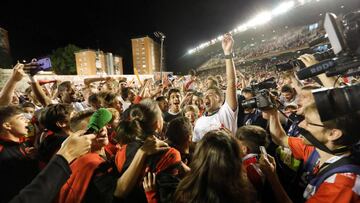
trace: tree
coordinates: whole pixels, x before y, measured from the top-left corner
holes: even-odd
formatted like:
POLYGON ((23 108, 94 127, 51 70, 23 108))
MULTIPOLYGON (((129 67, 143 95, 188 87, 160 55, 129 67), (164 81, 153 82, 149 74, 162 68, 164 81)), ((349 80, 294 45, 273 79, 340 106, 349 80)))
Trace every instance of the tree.
POLYGON ((74 53, 82 49, 72 44, 70 44, 65 47, 62 47, 57 49, 53 51, 51 56, 50 56, 53 69, 53 70, 56 74, 63 75, 76 75, 77 73, 76 68, 75 55, 74 53))

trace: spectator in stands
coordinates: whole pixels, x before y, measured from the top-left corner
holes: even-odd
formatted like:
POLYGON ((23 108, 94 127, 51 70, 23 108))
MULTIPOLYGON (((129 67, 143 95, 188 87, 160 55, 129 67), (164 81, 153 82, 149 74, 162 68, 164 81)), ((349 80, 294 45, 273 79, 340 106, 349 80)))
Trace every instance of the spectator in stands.
POLYGON ((297 104, 297 94, 294 88, 289 85, 283 85, 281 89, 281 93, 280 100, 284 106, 286 106, 291 103, 298 105, 297 104))
POLYGON ((134 91, 131 87, 123 87, 121 90, 121 97, 123 101, 122 102, 123 110, 125 110, 132 104, 133 104, 135 97, 135 95, 134 91))
POLYGON ((185 83, 184 87, 184 91, 192 90, 196 90, 197 84, 196 85, 197 81, 197 77, 196 72, 195 70, 190 70, 189 74, 190 76, 190 77, 185 83))
POLYGON ((73 116, 75 112, 73 106, 69 104, 51 104, 45 108, 41 114, 39 122, 47 129, 47 134, 46 132, 45 138, 40 139, 43 140, 40 144, 39 149, 40 156, 42 160, 47 163, 51 158, 58 150, 63 142, 72 132, 70 125, 70 121, 73 116))
MULTIPOLYGON (((83 135, 79 132, 72 135, 64 141, 60 149, 46 167, 33 179, 31 183, 21 190, 10 202, 13 203, 22 203, 27 202, 32 203, 34 202, 51 203, 60 190, 60 189, 69 177, 71 173, 69 165, 73 160, 89 151, 92 142, 90 141, 96 136, 92 134, 87 135, 83 135)), ((5 196, 1 196, 2 200, 4 200, 3 197, 5 196)))
MULTIPOLYGON (((309 174, 308 179, 309 184, 307 188, 304 192, 304 196, 308 202, 356 202, 360 200, 359 187, 358 183, 360 176, 357 172, 351 171, 348 169, 341 172, 334 172, 319 182, 313 182, 325 174, 323 173, 333 167, 339 167, 345 164, 353 164, 355 167, 360 168, 357 157, 350 158, 354 155, 351 150, 352 146, 360 140, 360 136, 358 136, 359 128, 358 122, 360 118, 359 114, 355 112, 342 117, 337 118, 331 121, 322 123, 315 102, 304 108, 305 119, 299 125, 301 128, 300 133, 305 138, 288 137, 280 125, 279 116, 277 110, 270 110, 265 113, 270 114, 270 131, 274 141, 282 146, 289 147, 295 158, 303 160, 309 174), (339 160, 348 160, 342 163, 339 160)), ((272 157, 262 157, 261 162, 263 167, 262 170, 266 175, 268 180, 272 183, 274 191, 278 201, 287 202, 291 202, 281 185, 275 172, 275 163, 272 157)))
POLYGON ((197 106, 192 105, 188 105, 183 108, 183 113, 182 111, 183 116, 188 118, 189 119, 192 126, 195 126, 195 123, 199 116, 199 111, 197 107, 197 106))
POLYGON ((191 158, 190 150, 191 140, 193 132, 193 127, 191 124, 189 119, 185 117, 180 117, 173 120, 168 124, 166 132, 166 137, 168 138, 167 143, 168 141, 169 146, 173 147, 179 151, 181 155, 182 163, 185 170, 186 171, 189 169, 186 165, 190 164, 191 158))
POLYGON ((30 141, 24 141, 24 137, 28 132, 28 121, 24 116, 20 108, 13 106, 5 106, 0 108, 0 177, 1 181, 0 188, 0 196, 1 202, 7 202, 11 199, 35 177, 39 171, 38 165, 38 161, 33 158, 36 152, 30 141))
POLYGON ((223 92, 218 88, 213 86, 208 89, 205 94, 204 98, 204 102, 206 110, 204 116, 200 117, 196 123, 194 128, 195 134, 192 141, 196 142, 200 141, 205 134, 207 132, 214 129, 218 129, 224 127, 230 130, 234 135, 236 132, 236 125, 238 106, 236 95, 236 77, 234 64, 232 58, 233 44, 233 40, 230 34, 226 34, 223 40, 222 45, 225 56, 227 81, 227 87, 225 97, 225 102, 223 102, 223 92))
POLYGON ((30 120, 31 120, 32 117, 35 111, 35 105, 33 103, 29 102, 25 102, 21 104, 22 111, 23 111, 26 118, 30 120))
POLYGON ((219 87, 219 83, 217 79, 215 77, 211 76, 209 76, 206 81, 206 88, 215 87, 219 87))
MULTIPOLYGON (((262 112, 261 110, 257 108, 253 108, 249 107, 243 108, 240 102, 239 106, 238 123, 238 127, 240 127, 246 125, 256 125, 261 127, 265 129, 267 128, 267 122, 262 116, 262 112)), ((243 101, 242 102, 251 100, 255 95, 254 94, 253 90, 249 87, 248 87, 242 90, 243 101)))
POLYGON ((168 111, 169 107, 169 105, 166 97, 164 96, 160 96, 156 98, 156 100, 163 114, 164 117, 164 114, 168 111))
MULTIPOLYGON (((107 126, 106 128, 107 123, 103 123, 104 126, 98 126, 101 127, 95 134, 97 136, 92 141, 91 149, 88 153, 80 157, 73 162, 70 166, 72 174, 66 184, 62 188, 59 194, 59 203, 66 202, 89 202, 94 199, 86 199, 90 196, 85 194, 88 192, 92 192, 92 187, 94 187, 93 181, 100 171, 103 172, 99 168, 103 162, 107 161, 107 158, 104 147, 109 144, 107 126)), ((109 111, 105 109, 100 109, 106 112, 110 115, 112 114, 109 111)))
POLYGON ((198 117, 201 117, 203 114, 205 110, 203 104, 203 97, 202 93, 198 92, 194 92, 193 96, 192 97, 192 101, 191 99, 192 103, 191 104, 196 106, 198 108, 199 112, 198 117))
POLYGON ((242 162, 247 174, 247 176, 250 181, 257 190, 258 192, 262 192, 264 184, 264 178, 259 166, 260 151, 259 147, 262 146, 267 147, 269 143, 266 132, 262 127, 252 125, 242 126, 242 127, 238 128, 236 135, 237 140, 240 145, 240 150, 242 158, 242 162))
POLYGON ((181 110, 180 106, 181 100, 181 93, 179 89, 171 88, 168 93, 169 109, 164 115, 164 120, 165 122, 169 122, 174 119, 181 116, 181 110))
POLYGON ((247 202, 247 200, 251 198, 242 176, 240 150, 238 145, 234 137, 222 131, 209 131, 197 145, 194 154, 193 159, 190 165, 191 171, 187 173, 185 177, 180 182, 176 191, 174 202, 182 203, 189 202, 247 202))

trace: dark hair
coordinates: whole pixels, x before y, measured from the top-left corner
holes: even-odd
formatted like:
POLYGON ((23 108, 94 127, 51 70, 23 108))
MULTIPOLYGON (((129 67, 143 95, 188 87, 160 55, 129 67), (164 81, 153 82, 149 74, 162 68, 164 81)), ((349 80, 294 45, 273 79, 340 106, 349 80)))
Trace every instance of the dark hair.
POLYGON ((243 89, 241 93, 248 93, 253 95, 251 96, 255 96, 255 94, 252 88, 250 87, 247 87, 243 88, 243 89))
POLYGON ((244 142, 247 147, 249 148, 250 152, 251 153, 255 153, 259 154, 260 153, 259 146, 263 146, 267 147, 269 143, 269 140, 268 140, 266 131, 262 128, 258 126, 252 125, 248 125, 238 128, 238 129, 236 133, 236 138, 244 142))
POLYGON ((7 120, 16 115, 23 113, 23 112, 19 107, 15 106, 4 106, 0 107, 0 132, 2 129, 2 124, 6 122, 7 120))
MULTIPOLYGON (((340 117, 334 119, 323 123, 325 127, 324 130, 338 129, 342 131, 342 136, 333 142, 335 145, 340 146, 351 146, 360 141, 360 137, 359 133, 360 129, 359 122, 360 118, 360 114, 359 112, 355 112, 350 114, 340 117)), ((316 106, 315 102, 305 107, 304 113, 305 115, 308 113, 312 112, 316 112, 316 114, 319 114, 316 106)))
POLYGON ((246 200, 248 195, 246 191, 241 168, 241 159, 238 145, 235 139, 223 131, 216 130, 208 132, 197 145, 194 154, 193 159, 190 165, 191 171, 187 173, 185 177, 180 182, 175 193, 175 202, 247 202, 246 200))
POLYGON ((127 117, 122 120, 116 130, 116 135, 115 139, 118 141, 127 141, 127 142, 135 140, 137 138, 141 140, 145 140, 149 136, 153 135, 156 133, 154 124, 159 118, 162 119, 162 113, 159 107, 155 101, 150 99, 144 99, 139 104, 135 104, 130 107, 126 112, 127 117))
POLYGON ((189 119, 185 117, 179 117, 175 119, 174 119, 168 123, 166 132, 166 136, 173 146, 174 145, 176 149, 176 146, 184 146, 185 143, 189 141, 189 137, 191 136, 193 132, 193 128, 191 124, 189 119))
POLYGON ((101 101, 100 97, 98 93, 94 93, 96 94, 91 94, 88 98, 88 103, 92 106, 96 108, 100 108, 101 106, 101 101))
POLYGON ((176 93, 180 93, 181 95, 181 91, 179 89, 175 88, 171 88, 168 92, 167 97, 169 101, 170 99, 171 94, 176 93))
POLYGON ((128 98, 132 89, 131 87, 125 87, 121 89, 121 97, 125 100, 128 98))
POLYGON ((343 116, 327 122, 324 122, 324 125, 330 128, 334 128, 338 129, 342 131, 342 136, 333 142, 335 145, 342 146, 349 146, 353 145, 358 142, 359 142, 360 138, 359 132, 360 130, 359 122, 360 120, 360 116, 358 112, 357 113, 353 113, 348 115, 343 116))
POLYGON ((34 108, 35 110, 35 105, 33 103, 29 102, 25 102, 21 104, 21 108, 26 108, 27 107, 34 108))
POLYGON ((100 106, 104 108, 112 107, 112 106, 115 101, 117 97, 118 96, 114 93, 106 91, 98 93, 98 98, 100 102, 100 106))
POLYGON ((52 104, 46 107, 42 113, 41 112, 40 120, 39 120, 42 125, 49 130, 53 131, 54 132, 59 132, 63 130, 61 128, 57 126, 57 122, 62 122, 66 121, 70 122, 70 115, 73 110, 74 110, 72 106, 73 105, 67 104, 62 103, 60 104, 52 104))
POLYGON ((289 85, 283 85, 281 89, 281 92, 284 93, 285 93, 285 92, 294 94, 295 92, 294 88, 289 85))
POLYGON ((164 96, 160 96, 156 98, 157 103, 158 102, 166 100, 166 97, 164 96))
POLYGON ((74 131, 78 130, 78 126, 82 121, 91 117, 95 111, 96 110, 89 109, 91 110, 87 110, 78 112, 71 118, 70 123, 70 128, 74 131))

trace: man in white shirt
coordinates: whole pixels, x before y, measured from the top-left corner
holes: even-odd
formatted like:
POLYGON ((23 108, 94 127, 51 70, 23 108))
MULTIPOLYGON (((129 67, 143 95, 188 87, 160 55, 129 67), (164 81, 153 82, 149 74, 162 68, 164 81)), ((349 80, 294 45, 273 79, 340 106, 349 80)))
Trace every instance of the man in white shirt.
POLYGON ((233 46, 234 42, 231 34, 225 34, 224 38, 222 42, 222 47, 224 51, 226 66, 226 71, 227 85, 225 97, 225 101, 223 104, 223 94, 221 90, 217 87, 211 87, 204 93, 205 114, 196 121, 194 130, 195 134, 192 139, 193 142, 199 142, 205 134, 210 131, 224 127, 231 131, 233 135, 235 135, 237 126, 237 122, 238 106, 236 94, 236 79, 235 68, 234 63, 232 58, 233 46))

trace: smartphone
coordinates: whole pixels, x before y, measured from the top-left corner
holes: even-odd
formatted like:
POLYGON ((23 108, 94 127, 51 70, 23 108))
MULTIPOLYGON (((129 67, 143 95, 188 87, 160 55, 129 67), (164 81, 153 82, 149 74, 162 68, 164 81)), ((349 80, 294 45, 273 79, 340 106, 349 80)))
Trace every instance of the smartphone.
POLYGON ((38 60, 37 59, 37 63, 38 65, 40 70, 45 71, 47 71, 52 67, 50 58, 42 58, 38 60))

